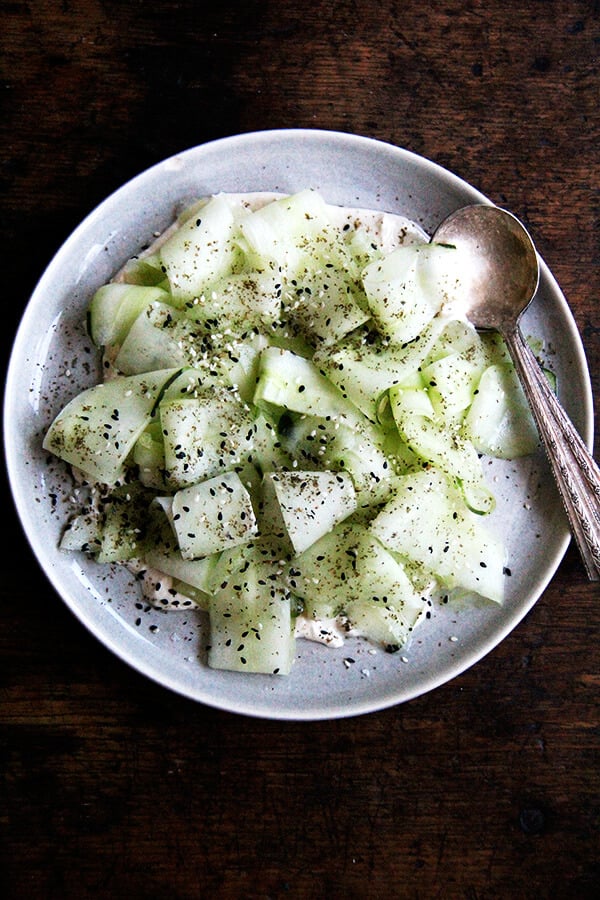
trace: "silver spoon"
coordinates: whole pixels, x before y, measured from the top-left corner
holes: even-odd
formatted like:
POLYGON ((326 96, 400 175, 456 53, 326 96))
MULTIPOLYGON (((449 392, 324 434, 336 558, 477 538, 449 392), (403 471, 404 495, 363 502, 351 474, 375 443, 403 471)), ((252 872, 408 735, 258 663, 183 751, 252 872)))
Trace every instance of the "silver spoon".
POLYGON ((582 556, 589 580, 600 581, 600 470, 555 395, 519 328, 520 317, 536 294, 539 278, 539 261, 533 242, 522 224, 510 213, 495 206, 475 204, 453 212, 437 229, 431 241, 455 246, 460 251, 460 277, 467 305, 466 315, 477 329, 498 331, 504 339, 526 394, 548 457, 573 533, 582 556))

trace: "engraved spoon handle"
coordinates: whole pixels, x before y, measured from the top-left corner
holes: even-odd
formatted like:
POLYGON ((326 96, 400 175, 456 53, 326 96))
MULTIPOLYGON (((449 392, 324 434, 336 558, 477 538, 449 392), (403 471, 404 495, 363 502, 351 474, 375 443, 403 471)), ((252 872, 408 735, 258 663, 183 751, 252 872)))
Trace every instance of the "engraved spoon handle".
POLYGON ((533 353, 523 338, 518 326, 514 325, 503 330, 503 335, 529 402, 541 437, 575 538, 585 565, 588 577, 593 581, 600 581, 600 470, 572 423, 557 399, 533 353))

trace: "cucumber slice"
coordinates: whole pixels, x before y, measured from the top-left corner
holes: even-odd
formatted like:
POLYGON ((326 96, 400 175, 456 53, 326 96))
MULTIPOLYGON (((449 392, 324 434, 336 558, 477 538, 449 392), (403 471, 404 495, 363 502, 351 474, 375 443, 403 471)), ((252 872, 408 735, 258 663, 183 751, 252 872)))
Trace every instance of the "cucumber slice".
POLYGON ((451 427, 461 423, 466 411, 471 405, 475 391, 483 370, 475 367, 472 361, 459 354, 451 354, 435 361, 423 369, 421 374, 434 410, 436 417, 451 427))
POLYGON ((385 647, 388 652, 394 652, 407 644, 426 607, 426 601, 414 587, 403 566, 380 542, 369 533, 364 533, 355 548, 355 562, 357 595, 343 608, 351 626, 357 629, 361 635, 385 647))
POLYGON ((161 398, 161 403, 165 403, 169 401, 194 398, 205 395, 208 389, 214 388, 215 384, 214 376, 210 376, 210 380, 207 384, 207 379, 204 371, 193 367, 186 366, 182 368, 177 377, 170 382, 166 387, 161 398))
POLYGON ((349 260, 336 266, 326 258, 321 266, 300 274, 283 292, 283 318, 314 347, 325 347, 336 343, 352 331, 367 322, 371 317, 363 291, 348 273, 349 260))
POLYGON ((167 303, 155 301, 143 309, 132 324, 114 360, 115 369, 125 375, 130 375, 153 371, 171 365, 186 366, 190 364, 190 355, 186 346, 195 341, 193 326, 185 319, 184 314, 167 303))
POLYGON ((423 363, 423 367, 449 356, 457 355, 467 358, 476 369, 482 370, 491 363, 494 356, 498 351, 496 336, 491 334, 481 334, 468 322, 462 319, 448 318, 445 314, 440 316, 440 323, 444 326, 432 344, 423 363))
POLYGON ((128 455, 151 419, 156 405, 166 384, 181 371, 177 368, 157 371, 140 375, 119 377, 109 382, 97 385, 80 393, 65 406, 50 425, 43 442, 44 448, 83 472, 90 480, 113 485, 123 475, 128 455))
POLYGON ((409 385, 416 378, 421 384, 420 367, 431 352, 447 323, 441 317, 436 317, 418 338, 405 344, 393 344, 373 331, 361 329, 352 334, 343 342, 330 349, 319 350, 314 355, 313 362, 364 415, 374 422, 378 421, 378 406, 382 396, 388 388, 396 384, 409 385))
POLYGON ((231 206, 223 196, 217 194, 199 211, 197 217, 192 217, 185 221, 160 248, 160 259, 168 278, 173 296, 183 300, 191 300, 210 289, 211 285, 231 271, 239 257, 239 250, 234 239, 236 232, 236 219, 231 206))
MULTIPOLYGON (((176 578, 172 578, 172 588, 177 594, 176 600, 181 596, 186 599, 185 606, 180 602, 171 604, 170 608, 176 608, 181 609, 193 605, 205 612, 208 612, 210 599, 209 595, 183 580, 176 578)), ((197 560, 198 563, 212 561, 212 556, 201 560, 197 560)))
POLYGON ((192 598, 197 603, 201 601, 205 603, 213 588, 213 578, 215 569, 220 557, 219 552, 200 559, 183 559, 174 530, 170 521, 171 507, 166 512, 161 505, 153 503, 149 508, 149 526, 143 554, 144 563, 149 567, 189 586, 196 592, 192 598))
POLYGON ((428 394, 422 390, 392 388, 389 392, 390 405, 400 436, 407 446, 421 461, 422 465, 434 464, 458 483, 463 493, 465 502, 470 509, 481 514, 491 513, 495 505, 495 498, 485 481, 481 461, 473 444, 455 429, 450 429, 449 424, 436 418, 434 408, 428 394))
POLYGON ((274 471, 293 468, 293 457, 288 451, 282 438, 275 420, 259 411, 253 423, 254 435, 251 462, 261 474, 274 471))
POLYGON ((208 665, 214 668, 240 672, 288 675, 294 659, 295 641, 291 610, 291 596, 282 579, 282 574, 278 564, 263 557, 259 551, 248 548, 240 548, 223 554, 214 574, 221 582, 208 603, 210 632, 208 654, 208 665))
POLYGON ((369 422, 348 424, 343 418, 335 418, 303 415, 295 418, 288 416, 286 429, 280 428, 282 443, 291 458, 297 460, 302 467, 346 472, 352 477, 358 505, 379 502, 379 485, 394 474, 394 468, 382 448, 385 441, 385 435, 369 422))
POLYGON ((240 223, 243 247, 250 262, 259 270, 266 268, 290 277, 300 265, 305 254, 309 254, 331 227, 330 219, 326 205, 317 191, 305 190, 290 196, 279 199, 246 216, 240 223))
POLYGON ((428 391, 422 387, 391 387, 387 394, 388 403, 394 422, 400 430, 405 421, 415 417, 420 417, 432 420, 436 418, 435 410, 428 391))
POLYGON ((172 501, 172 520, 182 557, 186 559, 205 557, 228 548, 249 542, 258 532, 250 495, 235 472, 229 472, 175 492, 172 501))
POLYGON ((418 337, 455 291, 452 282, 453 274, 448 273, 447 258, 454 250, 441 245, 424 243, 399 247, 387 256, 371 263, 364 270, 362 280, 369 307, 380 328, 393 342, 402 344, 418 337))
POLYGON ((342 523, 293 560, 289 568, 288 581, 291 590, 303 600, 305 617, 319 621, 326 621, 341 616, 347 619, 347 628, 355 628, 363 636, 385 646, 389 651, 396 650, 407 643, 425 608, 425 602, 408 577, 404 568, 394 557, 364 526, 356 523, 342 523))
POLYGON ((88 311, 88 329, 91 337, 97 347, 103 348, 122 343, 133 323, 141 312, 154 302, 168 303, 170 299, 169 293, 158 286, 145 286, 122 283, 109 283, 99 288, 92 298, 88 311))
POLYGON ((262 352, 268 344, 267 339, 259 333, 242 339, 229 338, 221 350, 209 357, 205 364, 196 362, 195 366, 202 365, 207 371, 209 376, 215 372, 222 383, 233 386, 244 401, 250 403, 253 397, 258 374, 259 363, 262 352))
POLYGON ((168 280, 165 275, 158 252, 153 254, 134 257, 127 262, 120 273, 120 281, 129 285, 154 286, 162 287, 165 291, 169 290, 168 280))
POLYGON ((288 350, 268 346, 260 355, 258 378, 253 400, 260 407, 273 408, 313 415, 328 416, 338 416, 344 413, 356 417, 358 412, 334 385, 322 374, 312 362, 288 350))
POLYGON ((432 467, 425 471, 400 476, 396 495, 383 508, 370 525, 372 533, 386 547, 401 558, 415 564, 449 589, 458 590, 499 603, 503 600, 505 552, 502 542, 484 526, 482 519, 465 508, 461 495, 442 472, 432 467))
POLYGON ((198 369, 205 381, 217 382, 226 386, 236 386, 245 397, 251 399, 255 385, 259 354, 268 343, 265 337, 258 334, 242 340, 234 337, 215 334, 202 323, 191 320, 186 314, 166 304, 155 302, 141 312, 132 325, 114 360, 115 368, 124 374, 133 374, 160 368, 168 361, 198 369))
POLYGON ((138 468, 138 476, 141 483, 146 487, 161 490, 165 490, 165 469, 164 446, 160 424, 158 421, 152 421, 141 434, 134 445, 131 457, 133 462, 138 468))
POLYGON ((215 390, 208 396, 164 402, 160 404, 160 418, 163 435, 168 484, 177 489, 232 470, 244 465, 253 446, 253 421, 251 411, 235 392, 221 388, 215 390))
POLYGON ((492 365, 485 370, 481 377, 473 401, 465 419, 464 426, 465 433, 479 451, 498 458, 513 459, 533 453, 539 445, 539 436, 526 398, 519 380, 512 365, 492 365))
POLYGON ((73 516, 69 521, 63 532, 59 545, 60 549, 66 551, 75 551, 93 554, 97 554, 101 546, 102 530, 102 517, 97 509, 89 509, 73 516))
POLYGON ((164 400, 175 400, 202 396, 215 389, 232 388, 245 402, 251 402, 256 383, 260 353, 269 344, 263 335, 252 334, 243 339, 228 338, 224 344, 222 335, 216 341, 211 334, 202 334, 195 348, 190 342, 187 351, 191 365, 185 367, 178 379, 169 388, 165 393, 164 400))
POLYGON ((118 487, 112 491, 103 503, 103 523, 99 550, 97 556, 98 562, 122 562, 138 556, 143 552, 148 518, 148 508, 153 495, 138 484, 134 483, 118 487))
POLYGON ((281 471, 266 473, 263 478, 263 504, 262 508, 265 524, 271 522, 271 530, 278 532, 284 529, 296 554, 301 553, 330 531, 341 521, 353 513, 356 508, 356 496, 350 475, 325 471, 301 471, 287 472, 281 471))
POLYGON ((356 574, 356 547, 365 532, 365 526, 353 522, 342 522, 293 559, 288 570, 288 584, 291 591, 303 601, 304 615, 315 620, 325 620, 337 617, 356 596, 358 585, 356 574))
POLYGON ((241 335, 254 328, 269 329, 278 325, 281 317, 281 274, 270 270, 253 271, 245 268, 239 272, 231 272, 212 284, 210 289, 204 292, 187 305, 188 316, 193 320, 206 324, 213 330, 228 334, 241 335))

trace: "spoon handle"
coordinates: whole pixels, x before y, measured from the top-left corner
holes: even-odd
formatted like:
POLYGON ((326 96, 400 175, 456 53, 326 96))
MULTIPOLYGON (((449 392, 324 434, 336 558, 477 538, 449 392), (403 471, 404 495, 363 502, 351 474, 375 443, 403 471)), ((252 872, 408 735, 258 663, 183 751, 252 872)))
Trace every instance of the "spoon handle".
POLYGON ((593 581, 600 581, 600 469, 556 397, 529 346, 523 338, 520 329, 516 326, 504 332, 504 337, 532 410, 541 437, 575 538, 584 562, 588 577, 593 581))

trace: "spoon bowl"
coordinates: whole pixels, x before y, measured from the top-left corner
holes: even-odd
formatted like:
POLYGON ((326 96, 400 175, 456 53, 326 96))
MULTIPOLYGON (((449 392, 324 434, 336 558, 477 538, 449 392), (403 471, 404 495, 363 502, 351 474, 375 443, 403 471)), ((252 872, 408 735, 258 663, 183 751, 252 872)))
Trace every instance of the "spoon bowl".
POLYGON ((474 326, 481 330, 496 330, 503 336, 530 405, 574 536, 578 545, 589 579, 600 581, 600 471, 588 449, 565 412, 519 328, 520 318, 535 296, 539 280, 539 260, 533 241, 524 227, 514 215, 493 205, 475 204, 453 212, 435 231, 432 242, 451 246, 457 250, 456 268, 465 312, 474 326))
POLYGON ((535 295, 539 281, 539 267, 538 256, 532 240, 525 228, 513 214, 496 206, 476 204, 458 210, 450 215, 436 230, 433 241, 455 247, 459 255, 460 279, 469 318, 475 327, 481 330, 491 329, 501 331, 516 321, 527 307, 535 295))

